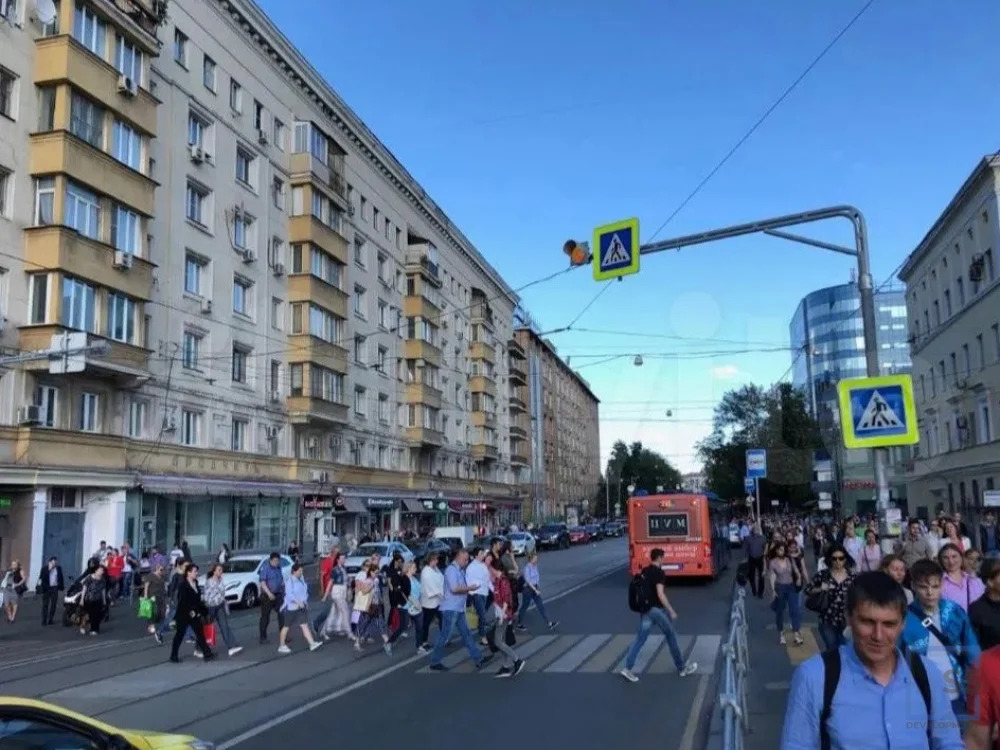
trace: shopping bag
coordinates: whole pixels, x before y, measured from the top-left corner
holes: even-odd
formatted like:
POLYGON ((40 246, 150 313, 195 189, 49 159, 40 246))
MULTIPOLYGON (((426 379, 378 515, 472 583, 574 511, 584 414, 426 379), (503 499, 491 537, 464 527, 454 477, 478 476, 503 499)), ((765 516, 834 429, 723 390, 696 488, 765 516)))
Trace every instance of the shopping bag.
POLYGON ((398 628, 400 619, 399 610, 394 607, 390 612, 387 626, 388 628, 388 632, 392 633, 398 628))
POLYGON ((213 648, 216 646, 216 631, 214 623, 206 623, 203 627, 203 631, 205 639, 208 645, 213 648))
POLYGON ((467 607, 466 612, 466 617, 469 629, 472 630, 477 630, 479 626, 479 617, 474 607, 467 607))
POLYGON ((154 600, 151 598, 146 598, 144 597, 139 599, 138 610, 138 617, 142 619, 152 619, 154 615, 154 600))

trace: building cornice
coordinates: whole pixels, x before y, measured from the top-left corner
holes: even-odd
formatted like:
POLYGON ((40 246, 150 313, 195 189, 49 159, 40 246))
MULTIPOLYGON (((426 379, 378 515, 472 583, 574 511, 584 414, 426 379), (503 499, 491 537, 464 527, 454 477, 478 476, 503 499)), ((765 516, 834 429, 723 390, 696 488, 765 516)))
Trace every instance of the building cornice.
POLYGON ((370 163, 455 250, 481 271, 495 288, 495 296, 507 298, 515 307, 520 300, 515 292, 409 173, 402 164, 361 120, 283 33, 252 0, 213 0, 214 4, 269 58, 273 65, 321 111, 370 163))

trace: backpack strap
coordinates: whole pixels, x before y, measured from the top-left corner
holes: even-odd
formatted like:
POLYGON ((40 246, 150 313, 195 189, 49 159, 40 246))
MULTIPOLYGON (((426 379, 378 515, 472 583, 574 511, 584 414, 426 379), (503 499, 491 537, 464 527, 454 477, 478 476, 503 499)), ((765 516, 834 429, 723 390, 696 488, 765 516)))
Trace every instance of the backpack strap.
POLYGON ((839 682, 841 670, 841 662, 839 649, 825 651, 822 656, 824 671, 823 702, 819 719, 820 750, 831 750, 831 741, 827 724, 831 714, 832 702, 839 682))
POLYGON ((932 734, 932 695, 930 687, 928 675, 923 660, 920 655, 907 649, 908 664, 912 675, 922 696, 927 712, 927 731, 929 740, 932 734))

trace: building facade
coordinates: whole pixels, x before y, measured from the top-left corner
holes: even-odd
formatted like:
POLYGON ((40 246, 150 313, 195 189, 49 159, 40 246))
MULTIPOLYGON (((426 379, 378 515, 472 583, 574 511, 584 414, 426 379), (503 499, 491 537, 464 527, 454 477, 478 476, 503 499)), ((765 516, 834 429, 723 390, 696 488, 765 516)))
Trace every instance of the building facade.
POLYGON ((548 519, 563 518, 567 507, 588 508, 599 488, 601 472, 599 422, 599 401, 586 381, 567 365, 549 341, 541 338, 530 327, 517 328, 515 336, 527 359, 528 375, 528 397, 522 396, 520 387, 515 397, 530 404, 530 412, 521 415, 523 430, 517 434, 530 435, 533 511, 533 518, 540 522, 548 519))
MULTIPOLYGON (((812 414, 819 422, 827 439, 827 450, 817 455, 814 463, 815 487, 821 498, 838 501, 843 512, 867 512, 875 509, 874 467, 871 451, 845 449, 840 432, 837 384, 841 379, 867 376, 859 290, 854 282, 817 290, 805 296, 800 302, 790 324, 790 339, 793 352, 793 384, 804 392, 812 414)), ((910 363, 905 299, 902 290, 885 289, 875 294, 876 333, 881 375, 909 373, 910 363)), ((899 505, 906 502, 905 482, 900 472, 909 457, 908 449, 893 449, 890 453, 890 495, 899 505)))
POLYGON ((450 522, 498 523, 519 516, 526 457, 514 450, 519 430, 502 401, 510 382, 525 382, 522 354, 512 339, 517 296, 398 161, 250 0, 170 1, 126 0, 57 0, 55 18, 42 20, 22 3, 6 4, 18 17, 0 29, 0 141, 14 146, 0 153, 0 298, 4 314, 0 417, 0 556, 21 558, 34 576, 45 556, 56 553, 72 572, 102 540, 147 548, 187 540, 195 555, 209 555, 223 542, 238 550, 271 550, 299 540, 305 550, 322 548, 334 534, 371 535, 450 522))
POLYGON ((984 492, 995 489, 1000 481, 1000 346, 1000 275, 997 268, 997 249, 1000 245, 1000 201, 998 197, 998 157, 981 161, 910 256, 898 276, 906 285, 906 301, 909 313, 914 385, 921 440, 907 475, 910 496, 916 500, 918 512, 931 514, 941 508, 975 513, 983 506, 984 492))

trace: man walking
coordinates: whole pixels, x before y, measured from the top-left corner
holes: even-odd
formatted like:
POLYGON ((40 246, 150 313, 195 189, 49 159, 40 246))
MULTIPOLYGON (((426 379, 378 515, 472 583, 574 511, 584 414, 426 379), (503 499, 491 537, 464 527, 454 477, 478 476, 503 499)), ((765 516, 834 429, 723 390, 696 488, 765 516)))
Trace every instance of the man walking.
POLYGON ((65 587, 63 573, 56 557, 51 557, 39 578, 38 585, 42 598, 42 625, 45 626, 53 624, 56 609, 57 599, 65 587))
POLYGON ((271 552, 268 563, 260 572, 261 606, 259 629, 259 639, 261 644, 268 643, 267 632, 273 610, 277 615, 279 633, 285 626, 285 620, 283 609, 285 590, 284 576, 281 567, 281 556, 276 552, 271 552))
POLYGON ((469 629, 465 614, 467 596, 478 590, 478 585, 467 585, 465 571, 469 561, 468 550, 462 549, 457 552, 454 560, 445 571, 443 599, 440 605, 441 619, 440 630, 431 655, 429 668, 434 671, 444 672, 448 669, 441 663, 444 650, 451 637, 453 629, 457 628, 464 645, 479 670, 491 660, 492 655, 483 657, 469 629))

